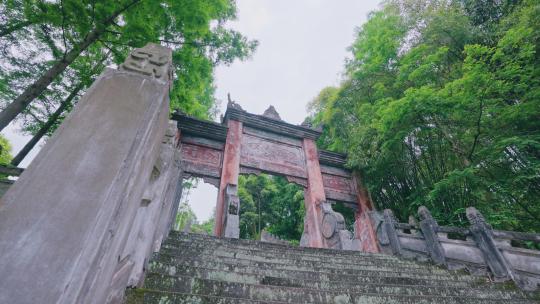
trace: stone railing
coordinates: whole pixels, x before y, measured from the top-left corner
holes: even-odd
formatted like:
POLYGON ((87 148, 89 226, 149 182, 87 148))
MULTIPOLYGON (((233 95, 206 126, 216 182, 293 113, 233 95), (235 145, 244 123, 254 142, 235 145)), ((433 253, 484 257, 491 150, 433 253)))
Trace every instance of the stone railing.
POLYGON ((291 244, 287 241, 282 239, 277 236, 274 235, 263 229, 261 232, 260 241, 268 243, 279 244, 284 245, 288 245, 291 244))
POLYGON ((525 233, 493 230, 479 211, 472 207, 467 208, 466 214, 471 227, 466 228, 439 226, 428 210, 423 206, 418 209, 419 223, 413 216, 409 216, 409 223, 401 223, 397 222, 391 210, 386 209, 382 212, 372 212, 371 216, 376 232, 379 244, 383 253, 432 262, 450 269, 465 269, 475 275, 487 275, 497 281, 512 280, 523 289, 532 290, 536 289, 540 283, 540 251, 536 250, 523 248, 524 242, 540 243, 540 234, 525 233))

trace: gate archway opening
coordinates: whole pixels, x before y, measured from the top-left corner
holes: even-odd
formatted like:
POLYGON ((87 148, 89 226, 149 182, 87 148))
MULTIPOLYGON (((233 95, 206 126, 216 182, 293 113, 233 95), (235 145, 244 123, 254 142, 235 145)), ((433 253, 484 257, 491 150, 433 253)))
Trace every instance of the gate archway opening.
POLYGON ((303 187, 288 181, 285 177, 267 174, 241 174, 239 177, 238 192, 239 200, 239 238, 244 239, 251 239, 279 243, 299 244, 303 231, 303 223, 305 214, 304 199, 304 191, 303 187))
POLYGON ((205 182, 203 178, 189 176, 185 176, 182 181, 182 194, 179 200, 174 227, 174 230, 204 234, 212 234, 214 224, 215 212, 215 204, 218 189, 215 185, 205 182))

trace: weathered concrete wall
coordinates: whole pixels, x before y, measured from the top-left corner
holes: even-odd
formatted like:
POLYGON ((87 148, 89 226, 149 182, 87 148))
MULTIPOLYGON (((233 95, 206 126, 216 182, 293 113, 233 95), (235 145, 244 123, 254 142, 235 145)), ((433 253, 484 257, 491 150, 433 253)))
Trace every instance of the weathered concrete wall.
POLYGON ((95 82, 72 112, 17 181, 0 200, 0 303, 106 303, 112 287, 120 288, 118 283, 131 273, 134 263, 131 252, 125 250, 132 225, 143 199, 167 129, 169 112, 170 50, 152 44, 147 48, 135 50, 121 71, 107 69, 95 82))

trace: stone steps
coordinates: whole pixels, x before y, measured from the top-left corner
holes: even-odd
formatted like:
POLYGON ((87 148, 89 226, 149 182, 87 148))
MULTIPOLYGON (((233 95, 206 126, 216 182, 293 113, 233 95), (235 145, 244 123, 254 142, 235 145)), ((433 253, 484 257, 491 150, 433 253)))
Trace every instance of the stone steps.
POLYGON ((394 256, 368 253, 364 253, 356 251, 350 251, 320 248, 311 248, 269 243, 252 240, 234 239, 215 237, 206 235, 196 234, 189 234, 173 231, 165 243, 172 244, 180 242, 198 244, 203 244, 206 246, 216 246, 220 245, 229 246, 232 248, 245 248, 255 250, 268 250, 285 251, 290 254, 297 253, 308 256, 311 255, 326 256, 334 258, 347 257, 355 259, 356 258, 362 258, 366 257, 384 260, 398 260, 400 259, 394 256))
POLYGON ((168 242, 163 245, 163 250, 170 253, 176 249, 184 254, 196 253, 200 255, 208 254, 234 258, 255 257, 262 261, 265 259, 269 261, 274 260, 278 258, 286 263, 290 258, 295 262, 302 263, 306 265, 310 263, 326 263, 330 258, 334 266, 348 266, 352 264, 366 266, 378 266, 385 265, 393 267, 407 267, 411 269, 422 269, 434 272, 447 273, 447 270, 441 271, 430 264, 409 260, 392 257, 392 259, 381 259, 376 255, 352 258, 354 256, 333 258, 331 254, 308 254, 304 255, 299 252, 290 252, 286 249, 275 250, 262 248, 258 249, 249 248, 245 246, 239 247, 235 246, 233 247, 222 245, 208 245, 194 244, 186 242, 179 243, 177 242, 168 242))
POLYGON ((478 290, 469 291, 465 289, 457 289, 452 292, 447 289, 418 286, 412 290, 409 286, 380 286, 370 285, 358 286, 353 289, 318 289, 297 287, 236 283, 228 281, 208 280, 197 278, 181 276, 171 276, 152 274, 145 282, 145 287, 151 289, 186 294, 218 296, 266 301, 301 303, 307 299, 307 303, 318 304, 329 303, 333 300, 343 295, 347 295, 355 299, 364 295, 377 295, 382 294, 393 297, 433 297, 435 292, 444 304, 449 300, 453 302, 465 298, 473 303, 489 301, 493 303, 515 303, 519 303, 519 299, 513 298, 511 294, 501 299, 500 295, 505 293, 494 294, 482 292, 478 290))
POLYGON ((420 270, 396 267, 395 268, 387 267, 381 267, 379 270, 376 265, 363 268, 356 265, 351 265, 350 268, 340 267, 332 267, 332 265, 318 265, 314 264, 306 265, 274 263, 259 261, 255 261, 248 259, 215 257, 210 261, 208 256, 198 256, 200 257, 171 255, 163 253, 155 260, 168 265, 192 265, 197 267, 210 268, 215 268, 221 265, 235 267, 235 269, 254 268, 264 271, 271 269, 293 272, 316 272, 326 274, 333 274, 355 276, 390 276, 437 279, 440 280, 457 280, 471 282, 477 282, 480 278, 464 275, 458 275, 451 272, 446 272, 442 269, 437 269, 432 272, 424 270, 420 270))
MULTIPOLYGON (((248 297, 253 298, 251 294, 257 294, 268 288, 293 293, 301 293, 310 298, 315 298, 313 294, 321 295, 330 294, 383 294, 401 296, 429 296, 435 294, 446 297, 461 297, 500 300, 508 300, 525 299, 520 292, 514 292, 495 290, 486 291, 479 289, 458 287, 416 285, 416 288, 410 288, 415 285, 391 284, 343 284, 346 282, 333 282, 333 284, 326 284, 326 282, 308 281, 297 281, 278 279, 266 277, 259 281, 245 280, 242 274, 235 273, 221 274, 207 279, 203 275, 195 277, 187 275, 180 275, 172 276, 159 273, 149 273, 145 282, 147 288, 184 293, 198 293, 209 294, 208 291, 229 291, 225 295, 231 297, 248 297), (203 289, 193 289, 193 286, 204 286, 203 289)), ((284 298, 275 298, 272 300, 285 301, 292 298, 287 294, 283 294, 284 298)))
POLYGON ((335 258, 325 255, 303 255, 299 253, 291 253, 286 250, 255 250, 247 248, 234 248, 234 251, 231 251, 231 247, 225 246, 209 246, 199 245, 195 246, 189 243, 166 243, 161 247, 167 252, 171 252, 175 251, 187 254, 193 253, 219 255, 225 257, 233 257, 238 258, 244 256, 255 256, 268 259, 274 259, 278 256, 282 261, 291 260, 302 262, 316 262, 314 263, 326 262, 330 257, 335 265, 349 265, 353 263, 356 265, 366 265, 364 266, 374 265, 378 266, 382 264, 389 265, 399 265, 405 267, 421 269, 432 269, 431 265, 428 265, 412 261, 396 259, 389 260, 366 257, 359 259, 354 259, 345 257, 335 258))
MULTIPOLYGON (((128 300, 127 304, 214 304, 246 304, 250 303, 259 304, 295 304, 299 303, 312 304, 311 299, 304 299, 299 302, 285 301, 281 301, 259 300, 243 298, 232 298, 221 295, 217 296, 201 295, 184 293, 166 292, 163 291, 142 289, 137 292, 128 291, 128 300)), ((506 300, 500 301, 496 301, 489 299, 476 299, 440 297, 434 296, 423 297, 411 296, 367 295, 353 295, 343 294, 330 298, 326 298, 324 303, 345 304, 434 304, 495 304, 499 303, 516 304, 530 304, 538 302, 522 300, 516 300, 510 301, 506 300)))
MULTIPOLYGON (((178 273, 191 276, 210 279, 225 277, 231 273, 238 274, 234 277, 240 282, 247 283, 258 283, 267 280, 273 281, 273 285, 285 284, 298 285, 334 287, 353 286, 360 284, 381 284, 424 285, 461 288, 470 287, 475 283, 466 281, 452 281, 442 276, 438 278, 436 277, 417 276, 411 275, 407 277, 391 276, 378 276, 374 275, 370 276, 345 275, 337 273, 326 273, 311 271, 287 271, 276 269, 261 270, 255 267, 238 267, 235 265, 218 265, 213 268, 173 264, 169 265, 155 261, 151 263, 149 270, 152 273, 166 274, 174 276, 178 273)), ((476 284, 480 284, 482 279, 478 279, 476 284)), ((488 288, 494 288, 491 284, 488 288)))
POLYGON ((173 232, 162 246, 161 252, 153 257, 146 274, 144 288, 128 290, 127 303, 235 303, 312 303, 316 304, 331 303, 347 304, 378 303, 435 303, 439 304, 462 303, 538 303, 532 300, 536 295, 519 290, 508 284, 488 284, 486 278, 476 277, 426 264, 385 255, 299 247, 265 243, 255 241, 218 238, 173 232))
POLYGON ((222 304, 283 304, 287 302, 263 301, 257 301, 249 299, 228 298, 221 296, 211 296, 176 293, 144 289, 139 289, 135 290, 127 290, 127 304, 173 304, 171 303, 179 304, 213 304, 217 303, 222 304))

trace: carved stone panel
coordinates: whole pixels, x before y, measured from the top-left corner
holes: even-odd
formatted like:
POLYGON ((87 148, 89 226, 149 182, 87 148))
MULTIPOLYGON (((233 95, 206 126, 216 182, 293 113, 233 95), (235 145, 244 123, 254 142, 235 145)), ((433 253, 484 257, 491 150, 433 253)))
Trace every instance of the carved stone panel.
POLYGON ((281 175, 292 176, 306 178, 305 163, 305 158, 304 153, 301 147, 280 143, 266 139, 249 134, 242 135, 241 150, 241 154, 240 165, 251 168, 258 169, 264 172, 273 173, 281 175))
POLYGON ((208 147, 186 143, 182 143, 181 147, 182 157, 182 164, 184 172, 197 176, 206 177, 204 176, 220 178, 221 173, 221 168, 222 164, 223 152, 219 150, 208 147))
POLYGON ((322 176, 325 192, 327 199, 336 200, 346 202, 351 202, 356 203, 357 200, 352 183, 352 179, 347 177, 330 174, 323 173, 322 176))
POLYGON ((172 72, 171 65, 172 59, 171 50, 156 44, 150 43, 142 48, 138 48, 132 51, 127 58, 124 63, 120 65, 120 70, 122 70, 139 73, 148 76, 161 80, 170 81, 172 78, 172 72))
POLYGON ((243 129, 244 134, 248 134, 265 139, 267 139, 271 141, 275 141, 279 143, 282 143, 296 146, 301 147, 303 142, 299 139, 291 137, 283 136, 283 135, 270 132, 261 130, 247 126, 246 125, 243 129))
POLYGON ((320 167, 323 174, 325 173, 328 174, 340 176, 348 178, 352 178, 351 173, 351 172, 343 168, 325 165, 322 165, 321 163, 320 167))

